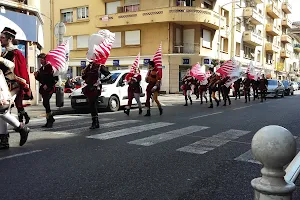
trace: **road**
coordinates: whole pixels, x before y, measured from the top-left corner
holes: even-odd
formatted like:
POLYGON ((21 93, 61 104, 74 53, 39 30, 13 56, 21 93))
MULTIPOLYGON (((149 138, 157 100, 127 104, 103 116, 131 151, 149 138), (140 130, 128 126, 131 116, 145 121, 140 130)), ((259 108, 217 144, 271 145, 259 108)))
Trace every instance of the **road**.
MULTIPOLYGON (((192 106, 183 107, 183 96, 176 98, 164 108, 164 114, 159 116, 157 108, 152 108, 152 116, 148 118, 138 115, 137 110, 132 111, 129 117, 122 113, 100 113, 101 126, 99 130, 89 130, 90 122, 90 116, 85 114, 56 116, 56 122, 54 128, 45 130, 39 127, 44 123, 44 119, 33 119, 30 125, 32 130, 28 143, 23 147, 18 147, 19 134, 11 133, 11 150, 0 152, 1 199, 10 200, 78 199, 105 200, 125 199, 132 200, 191 200, 195 199, 208 200, 244 200, 253 199, 253 191, 250 182, 253 178, 260 176, 261 165, 253 159, 250 151, 252 138, 256 131, 265 126, 273 124, 283 126, 292 132, 295 136, 299 136, 299 121, 300 115, 299 108, 300 94, 279 99, 269 99, 263 103, 256 101, 246 105, 243 100, 233 101, 231 106, 208 109, 206 104, 201 105, 196 100, 192 106)), ((297 182, 297 190, 294 194, 295 199, 300 199, 300 189, 297 182)))

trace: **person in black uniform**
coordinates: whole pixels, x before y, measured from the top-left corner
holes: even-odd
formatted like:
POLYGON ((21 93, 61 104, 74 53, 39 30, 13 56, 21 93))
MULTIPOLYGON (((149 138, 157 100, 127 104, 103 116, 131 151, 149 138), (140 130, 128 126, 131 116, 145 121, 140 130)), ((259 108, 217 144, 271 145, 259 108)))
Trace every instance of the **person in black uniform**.
POLYGON ((98 112, 98 98, 101 94, 102 85, 101 82, 104 82, 110 79, 110 73, 107 68, 103 65, 97 64, 93 62, 90 62, 88 66, 83 69, 82 74, 82 78, 85 82, 87 84, 83 89, 83 94, 88 98, 89 106, 90 104, 90 109, 92 120, 92 124, 90 128, 91 129, 96 129, 100 127, 99 125, 98 112), (101 75, 105 75, 103 79, 101 79, 101 75))
POLYGON ((213 72, 213 68, 209 68, 210 71, 212 75, 208 78, 208 82, 209 94, 210 105, 209 108, 213 108, 213 104, 212 100, 213 98, 216 102, 218 107, 219 105, 219 101, 216 97, 216 93, 218 89, 217 86, 220 80, 220 78, 217 74, 213 72))
POLYGON ((43 105, 46 111, 46 124, 41 127, 48 128, 52 128, 55 121, 53 114, 50 107, 50 100, 53 94, 55 89, 55 85, 58 81, 58 77, 57 76, 53 76, 53 69, 51 65, 52 64, 46 63, 46 56, 48 56, 44 53, 41 53, 38 57, 39 60, 40 58, 41 67, 38 71, 34 73, 36 80, 40 82, 40 87, 39 92, 42 96, 43 100, 43 105))
POLYGON ((226 78, 223 78, 221 82, 222 92, 224 102, 223 106, 226 106, 227 102, 228 99, 229 106, 230 104, 231 106, 231 101, 229 95, 230 89, 230 85, 228 88, 225 84, 229 79, 229 77, 224 77, 226 78))
POLYGON ((246 74, 247 76, 243 81, 244 90, 245 102, 246 103, 247 103, 247 99, 248 99, 250 103, 250 93, 251 81, 248 77, 248 74, 246 74))
POLYGON ((266 102, 266 96, 268 84, 268 81, 265 77, 263 73, 262 76, 262 77, 259 81, 259 87, 261 94, 261 101, 262 103, 264 98, 266 102))
POLYGON ((234 91, 235 99, 236 101, 237 99, 238 96, 239 98, 239 100, 241 95, 240 94, 240 88, 242 80, 242 78, 240 78, 234 82, 233 86, 235 93, 234 91))

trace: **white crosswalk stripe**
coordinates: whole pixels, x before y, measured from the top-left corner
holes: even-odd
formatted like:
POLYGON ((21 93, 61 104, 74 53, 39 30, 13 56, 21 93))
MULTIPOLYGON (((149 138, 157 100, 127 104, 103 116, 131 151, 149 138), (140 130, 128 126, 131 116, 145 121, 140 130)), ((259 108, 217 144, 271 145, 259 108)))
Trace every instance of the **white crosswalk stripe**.
POLYGON ((258 161, 254 159, 256 158, 253 157, 252 151, 251 149, 246 152, 235 158, 234 160, 239 161, 248 162, 258 164, 262 164, 258 161))
POLYGON ((197 132, 203 130, 207 129, 210 127, 200 126, 190 126, 183 128, 174 130, 164 133, 136 140, 128 142, 130 144, 132 144, 144 146, 149 146, 153 145, 170 140, 186 135, 197 132))
POLYGON ((173 125, 173 123, 162 122, 158 122, 158 123, 145 124, 145 125, 130 127, 132 128, 127 128, 109 132, 88 136, 87 138, 93 139, 106 140, 120 137, 124 136, 138 133, 155 129, 160 128, 167 126, 173 125))
POLYGON ((200 154, 204 154, 215 149, 216 148, 224 145, 232 140, 237 139, 242 136, 246 135, 247 134, 251 132, 249 131, 247 131, 230 129, 230 130, 223 132, 208 138, 203 139, 199 141, 184 147, 177 149, 177 151, 185 152, 190 153, 200 154))

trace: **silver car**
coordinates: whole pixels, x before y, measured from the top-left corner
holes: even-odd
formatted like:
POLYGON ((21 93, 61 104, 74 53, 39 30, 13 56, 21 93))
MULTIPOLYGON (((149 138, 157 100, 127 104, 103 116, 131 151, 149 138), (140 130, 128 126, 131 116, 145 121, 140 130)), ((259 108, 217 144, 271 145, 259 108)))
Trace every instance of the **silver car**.
POLYGON ((285 89, 281 81, 280 81, 276 79, 268 79, 267 96, 269 97, 273 97, 277 98, 279 96, 284 97, 284 93, 285 89))

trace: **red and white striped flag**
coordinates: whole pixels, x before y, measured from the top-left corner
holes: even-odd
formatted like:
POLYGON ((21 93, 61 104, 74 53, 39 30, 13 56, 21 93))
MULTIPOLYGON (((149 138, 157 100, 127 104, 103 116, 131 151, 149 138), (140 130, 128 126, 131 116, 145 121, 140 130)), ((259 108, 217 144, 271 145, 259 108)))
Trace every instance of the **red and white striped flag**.
POLYGON ((154 62, 156 68, 161 67, 162 65, 162 43, 160 43, 160 45, 153 58, 153 62, 154 62))
POLYGON ((46 58, 46 62, 52 65, 54 74, 52 75, 57 76, 65 72, 66 72, 68 67, 67 64, 68 59, 69 55, 69 39, 68 39, 60 45, 55 49, 50 51, 47 55, 46 58))
POLYGON ((203 71, 202 73, 201 67, 199 63, 198 63, 194 65, 190 71, 190 75, 195 78, 199 80, 200 82, 205 80, 206 79, 206 75, 203 71))
POLYGON ((215 71, 218 73, 220 73, 221 76, 230 76, 230 74, 234 71, 236 67, 236 63, 235 63, 234 59, 230 59, 232 60, 229 60, 222 64, 220 68, 215 71))
POLYGON ((139 53, 136 58, 135 61, 131 67, 130 72, 131 73, 135 73, 135 70, 139 67, 140 53, 139 53))
POLYGON ((111 35, 109 37, 105 38, 101 44, 97 45, 94 46, 94 51, 95 57, 94 62, 98 64, 105 64, 110 54, 111 49, 114 41, 115 39, 115 34, 111 33, 111 35))
POLYGON ((255 72, 255 68, 252 62, 251 60, 246 71, 247 75, 248 73, 248 78, 252 80, 255 80, 256 81, 258 77, 256 73, 255 72))

